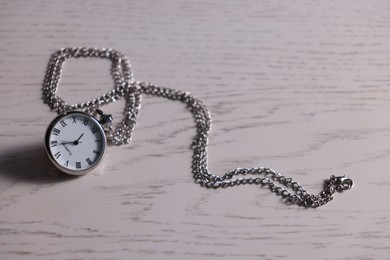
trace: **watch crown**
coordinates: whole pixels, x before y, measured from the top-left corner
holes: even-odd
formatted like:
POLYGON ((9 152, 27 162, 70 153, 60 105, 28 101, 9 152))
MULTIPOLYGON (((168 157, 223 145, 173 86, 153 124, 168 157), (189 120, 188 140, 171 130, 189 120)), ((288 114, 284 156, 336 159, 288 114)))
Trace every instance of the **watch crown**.
POLYGON ((99 122, 103 127, 106 132, 109 132, 111 130, 111 126, 112 124, 113 118, 111 114, 104 114, 102 110, 98 109, 96 109, 96 113, 100 116, 99 121, 99 122))

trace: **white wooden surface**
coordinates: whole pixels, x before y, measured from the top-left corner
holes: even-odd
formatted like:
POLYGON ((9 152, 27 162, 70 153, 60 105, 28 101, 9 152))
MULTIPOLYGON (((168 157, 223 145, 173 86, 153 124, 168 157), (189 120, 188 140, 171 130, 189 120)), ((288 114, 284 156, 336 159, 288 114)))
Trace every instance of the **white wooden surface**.
MULTIPOLYGON (((390 176, 390 3, 386 1, 314 1, 308 0, 244 1, 91 1, 21 1, 1 0, 0 9, 0 259, 299 259, 390 259, 390 205, 389 198, 390 176), (41 86, 49 55, 60 48, 73 46, 111 47, 124 53, 131 59, 136 79, 188 91, 200 98, 211 110, 213 122, 209 151, 211 172, 219 174, 237 167, 267 166, 295 179, 313 193, 319 193, 323 180, 334 174, 348 174, 356 184, 351 191, 335 195, 335 200, 320 209, 305 209, 286 205, 277 196, 258 186, 244 186, 221 190, 207 190, 194 183, 190 170, 191 152, 189 146, 195 131, 191 115, 182 104, 144 96, 141 114, 131 146, 110 147, 103 166, 93 173, 80 178, 69 178, 55 171, 44 155, 42 143, 44 131, 55 115, 41 100, 41 86)), ((66 63, 60 94, 70 103, 90 99, 112 88, 108 62, 95 60, 71 60, 66 63)), ((121 101, 105 109, 120 118, 123 105, 121 101)))

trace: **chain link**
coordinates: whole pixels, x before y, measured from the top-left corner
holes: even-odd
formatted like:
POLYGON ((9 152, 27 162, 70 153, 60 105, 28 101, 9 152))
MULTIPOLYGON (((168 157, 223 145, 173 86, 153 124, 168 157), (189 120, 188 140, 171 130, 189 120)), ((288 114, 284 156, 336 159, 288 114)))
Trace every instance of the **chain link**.
POLYGON ((333 195, 336 191, 341 192, 354 186, 352 180, 344 176, 337 177, 332 175, 329 180, 325 181, 323 191, 317 195, 311 195, 298 183, 269 168, 262 167, 256 168, 238 168, 220 176, 210 173, 207 163, 208 159, 207 152, 208 141, 211 124, 211 118, 208 110, 202 102, 187 92, 163 87, 148 83, 134 81, 129 61, 125 56, 111 49, 83 48, 65 48, 54 53, 50 59, 43 85, 43 99, 51 108, 59 113, 74 110, 80 110, 92 113, 101 106, 117 100, 122 97, 126 99, 125 118, 107 137, 109 143, 116 145, 131 143, 131 138, 139 112, 141 103, 141 93, 181 102, 186 104, 188 109, 192 114, 196 125, 196 134, 191 146, 193 150, 192 165, 192 171, 195 181, 204 187, 214 189, 249 184, 261 185, 269 189, 277 195, 282 197, 288 204, 294 204, 304 207, 320 207, 333 199, 333 195), (110 59, 112 63, 111 72, 114 82, 114 89, 100 97, 84 103, 69 105, 56 95, 58 88, 64 62, 69 58, 88 58, 92 57, 110 59), (277 182, 286 188, 278 186, 277 182), (246 176, 242 178, 236 176, 246 176))
POLYGON ((119 124, 116 129, 107 136, 108 142, 112 144, 119 145, 130 143, 132 134, 141 104, 141 96, 137 86, 134 82, 132 71, 129 61, 125 56, 118 52, 111 49, 85 48, 64 48, 52 54, 47 69, 43 84, 43 102, 48 104, 50 108, 60 114, 68 111, 79 110, 90 113, 104 105, 115 101, 122 97, 126 98, 125 116, 124 120, 119 124), (97 58, 108 59, 112 61, 111 72, 114 82, 114 88, 105 94, 88 102, 69 105, 56 94, 58 89, 64 63, 68 58, 97 58))

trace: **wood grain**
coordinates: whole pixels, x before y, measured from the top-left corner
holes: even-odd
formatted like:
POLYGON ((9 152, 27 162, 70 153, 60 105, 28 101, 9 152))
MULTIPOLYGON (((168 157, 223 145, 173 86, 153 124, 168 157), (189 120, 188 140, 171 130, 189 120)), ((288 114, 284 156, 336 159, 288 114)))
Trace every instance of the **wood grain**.
MULTIPOLYGON (((390 150, 390 120, 387 113, 390 109, 390 3, 386 1, 311 1, 307 0, 289 1, 178 1, 18 1, 2 0, 0 6, 0 259, 310 259, 389 259, 390 205, 388 198, 390 150), (244 186, 221 190, 207 190, 194 183, 190 170, 191 156, 190 144, 195 132, 192 116, 182 104, 144 95, 141 114, 131 145, 110 147, 102 167, 89 175, 79 178, 71 178, 56 171, 45 157, 42 142, 45 129, 55 115, 41 100, 41 86, 49 55, 60 47, 91 46, 114 48, 127 55, 132 63, 136 79, 190 92, 202 100, 211 111, 213 123, 209 147, 209 167, 213 173, 220 174, 237 167, 267 166, 295 179, 313 193, 319 193, 323 181, 333 174, 348 174, 356 183, 352 190, 335 196, 335 200, 320 209, 304 209, 287 205, 267 190, 257 186, 244 186)), ((108 62, 93 60, 71 60, 66 63, 59 93, 70 103, 88 100, 112 88, 108 62)), ((118 118, 122 116, 123 100, 105 108, 118 118)))

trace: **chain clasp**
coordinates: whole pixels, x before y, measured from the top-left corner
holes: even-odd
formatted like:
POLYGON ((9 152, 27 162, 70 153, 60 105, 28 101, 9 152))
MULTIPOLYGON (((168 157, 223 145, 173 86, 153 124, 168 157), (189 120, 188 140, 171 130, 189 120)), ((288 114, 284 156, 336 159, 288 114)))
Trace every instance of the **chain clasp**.
POLYGON ((349 178, 344 175, 342 176, 336 176, 332 175, 330 179, 331 179, 331 183, 333 184, 335 188, 338 192, 342 192, 342 191, 350 189, 353 185, 353 181, 349 178))

